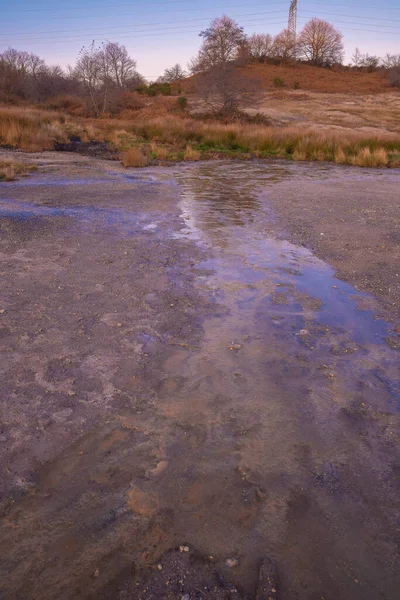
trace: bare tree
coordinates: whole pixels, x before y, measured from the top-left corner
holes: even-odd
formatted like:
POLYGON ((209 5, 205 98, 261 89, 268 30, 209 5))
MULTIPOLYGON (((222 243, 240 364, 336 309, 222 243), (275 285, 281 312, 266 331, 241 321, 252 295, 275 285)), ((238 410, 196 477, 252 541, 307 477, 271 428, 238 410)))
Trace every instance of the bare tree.
POLYGON ((293 60, 297 58, 297 46, 296 41, 292 33, 287 29, 285 29, 274 38, 273 45, 273 54, 275 57, 285 61, 293 60))
POLYGON ((129 56, 126 48, 117 43, 107 42, 98 47, 93 42, 88 48, 84 47, 80 51, 74 71, 74 75, 83 85, 90 99, 93 110, 96 115, 107 113, 111 91, 115 95, 116 90, 135 89, 143 80, 136 70, 136 61, 129 56))
POLYGON ((361 66, 362 59, 362 55, 363 56, 359 49, 360 48, 356 48, 351 58, 352 62, 356 68, 361 66))
POLYGON ((259 90, 259 81, 245 76, 236 68, 234 63, 228 63, 214 66, 199 75, 196 84, 196 90, 197 94, 212 112, 225 115, 231 115, 237 112, 248 94, 259 90))
POLYGON ((273 56, 273 37, 269 34, 257 34, 255 33, 249 37, 247 42, 250 55, 252 58, 261 62, 273 56))
POLYGON ((370 55, 367 53, 362 55, 360 64, 362 67, 366 67, 370 70, 372 70, 378 68, 380 63, 380 57, 375 55, 370 55))
POLYGON ((135 60, 129 56, 126 47, 115 42, 108 42, 103 47, 103 52, 104 52, 108 70, 108 74, 119 88, 126 88, 129 82, 136 74, 136 70, 137 64, 135 60))
POLYGON ((184 78, 188 75, 187 74, 180 64, 176 63, 172 68, 166 69, 162 77, 159 79, 160 83, 172 83, 184 78))
POLYGON ((382 66, 387 69, 390 69, 394 67, 400 67, 400 54, 393 54, 387 53, 381 60, 382 66))
POLYGON ((339 31, 329 23, 323 20, 316 18, 312 18, 304 27, 298 38, 298 42, 299 50, 302 56, 316 66, 329 65, 337 63, 342 63, 344 55, 343 37, 340 31, 339 31))
POLYGON ((93 110, 96 116, 100 114, 99 95, 103 79, 101 52, 101 48, 95 46, 94 40, 89 47, 82 47, 79 53, 74 72, 74 76, 82 83, 90 98, 93 110))
POLYGON ((192 72, 199 72, 221 64, 226 64, 236 59, 240 48, 246 40, 243 30, 236 21, 225 15, 212 21, 209 28, 203 31, 199 35, 203 38, 203 42, 197 57, 190 63, 189 67, 192 72))

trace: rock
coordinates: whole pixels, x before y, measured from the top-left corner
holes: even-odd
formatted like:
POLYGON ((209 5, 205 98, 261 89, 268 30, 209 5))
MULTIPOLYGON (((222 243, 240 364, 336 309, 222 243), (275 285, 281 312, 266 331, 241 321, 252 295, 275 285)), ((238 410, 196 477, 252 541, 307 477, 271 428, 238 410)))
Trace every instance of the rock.
POLYGON ((260 567, 259 574, 259 578, 256 596, 256 600, 275 600, 278 598, 277 583, 277 571, 275 563, 269 558, 265 558, 262 563, 260 567))
POLYGON ((231 351, 239 351, 242 347, 242 345, 241 344, 237 344, 233 343, 227 347, 231 351))
POLYGON ((225 562, 226 565, 230 568, 234 568, 238 565, 239 561, 235 558, 228 558, 225 562))
POLYGON ((190 600, 190 595, 188 594, 186 594, 182 596, 181 599, 182 600, 190 600))
POLYGON ((181 553, 185 552, 189 552, 190 551, 189 547, 185 545, 186 546, 180 546, 179 549, 181 553))
POLYGON ((73 414, 73 410, 68 408, 63 410, 56 412, 52 414, 52 418, 55 422, 59 423, 63 423, 64 422, 73 414))

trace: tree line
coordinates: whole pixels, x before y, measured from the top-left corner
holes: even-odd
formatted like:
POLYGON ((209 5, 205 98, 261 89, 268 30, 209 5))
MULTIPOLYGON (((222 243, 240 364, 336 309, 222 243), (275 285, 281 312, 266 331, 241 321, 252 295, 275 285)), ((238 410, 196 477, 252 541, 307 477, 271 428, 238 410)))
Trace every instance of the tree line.
MULTIPOLYGON (((134 100, 130 93, 136 91, 153 95, 160 93, 170 94, 170 85, 184 78, 189 74, 198 76, 199 86, 205 99, 215 97, 223 88, 229 97, 225 102, 226 106, 236 102, 232 95, 236 87, 236 95, 247 82, 239 80, 233 66, 253 61, 264 62, 272 61, 283 62, 301 61, 320 67, 329 67, 343 64, 344 54, 343 37, 340 31, 326 21, 316 18, 311 19, 296 37, 287 28, 274 37, 267 33, 256 33, 248 36, 236 21, 225 15, 211 22, 210 26, 198 35, 203 39, 198 53, 189 63, 186 71, 179 63, 165 70, 164 75, 154 82, 149 82, 138 72, 136 60, 130 56, 125 46, 115 42, 104 42, 98 46, 93 42, 90 46, 81 48, 74 66, 63 69, 58 66, 49 66, 38 55, 10 48, 0 54, 0 101, 6 102, 16 98, 31 102, 43 102, 55 96, 71 96, 86 99, 90 105, 91 112, 97 116, 109 112, 112 106, 120 108, 124 101, 130 106, 134 100)), ((381 67, 398 72, 400 65, 400 55, 387 55, 383 58, 362 53, 356 48, 351 61, 355 68, 375 69, 381 67)))

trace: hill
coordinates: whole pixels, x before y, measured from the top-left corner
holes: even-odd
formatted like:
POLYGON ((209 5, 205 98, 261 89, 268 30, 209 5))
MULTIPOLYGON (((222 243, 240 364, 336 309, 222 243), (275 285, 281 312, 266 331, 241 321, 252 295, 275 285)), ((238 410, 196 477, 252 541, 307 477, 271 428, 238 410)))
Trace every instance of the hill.
MULTIPOLYGON (((283 88, 294 89, 294 88, 323 93, 339 93, 368 94, 381 93, 389 90, 387 74, 384 70, 378 70, 370 73, 366 71, 342 68, 326 69, 304 64, 286 65, 277 65, 261 63, 252 63, 242 67, 237 67, 240 74, 255 81, 261 90, 265 91, 275 87, 274 80, 278 79, 283 82, 283 88)), ((198 76, 192 76, 182 82, 182 90, 191 93, 198 76)))

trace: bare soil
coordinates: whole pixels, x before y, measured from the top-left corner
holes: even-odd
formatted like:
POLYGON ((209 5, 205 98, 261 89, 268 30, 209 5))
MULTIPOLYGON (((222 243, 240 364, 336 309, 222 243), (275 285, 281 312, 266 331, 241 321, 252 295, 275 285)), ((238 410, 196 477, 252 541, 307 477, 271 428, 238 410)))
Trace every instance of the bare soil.
POLYGON ((18 154, 18 158, 38 165, 38 173, 0 186, 0 253, 2 280, 0 299, 1 389, 0 470, 2 563, 0 569, 1 600, 105 599, 109 600, 202 599, 397 600, 400 581, 399 463, 400 419, 398 276, 398 170, 356 170, 329 165, 263 161, 189 164, 166 169, 125 170, 113 162, 64 153, 18 154))

